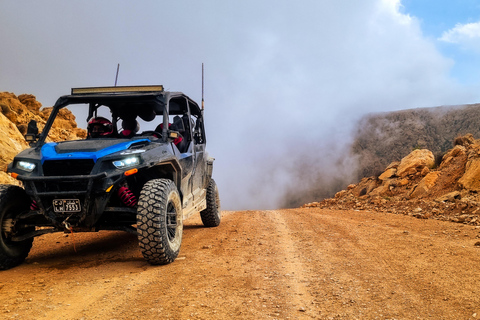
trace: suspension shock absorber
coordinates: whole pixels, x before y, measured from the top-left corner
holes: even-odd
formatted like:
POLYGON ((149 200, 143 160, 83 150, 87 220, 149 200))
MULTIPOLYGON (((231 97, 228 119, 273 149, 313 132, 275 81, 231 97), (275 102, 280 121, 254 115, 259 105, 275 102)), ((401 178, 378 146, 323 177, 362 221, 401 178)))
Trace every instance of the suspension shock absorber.
POLYGON ((137 203, 137 199, 135 195, 133 193, 128 187, 123 186, 118 189, 118 193, 117 194, 118 196, 125 205, 129 207, 134 207, 137 203))
POLYGON ((31 211, 35 211, 39 209, 39 208, 35 200, 32 200, 31 204, 30 205, 30 209, 31 211))

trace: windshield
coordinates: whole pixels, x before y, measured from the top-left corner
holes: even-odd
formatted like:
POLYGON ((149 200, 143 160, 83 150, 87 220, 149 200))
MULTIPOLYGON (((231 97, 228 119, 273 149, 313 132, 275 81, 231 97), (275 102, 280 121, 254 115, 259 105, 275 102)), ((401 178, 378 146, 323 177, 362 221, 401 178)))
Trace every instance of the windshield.
MULTIPOLYGON (((112 96, 92 95, 65 96, 60 98, 54 108, 58 108, 55 119, 49 119, 46 124, 50 129, 47 137, 43 131, 38 143, 56 141, 101 138, 130 138, 140 135, 151 135, 157 138, 167 138, 162 136, 163 130, 177 131, 180 135, 185 136, 188 141, 192 141, 193 136, 200 137, 198 141, 204 141, 203 126, 200 120, 201 114, 197 104, 182 94, 177 94, 170 99, 156 95, 116 95, 112 96), (165 104, 168 104, 169 116, 164 120, 165 104), (163 127, 164 121, 169 126, 165 129, 163 127), (190 108, 194 108, 191 115, 190 108)), ((42 129, 44 123, 39 123, 39 128, 42 129)))

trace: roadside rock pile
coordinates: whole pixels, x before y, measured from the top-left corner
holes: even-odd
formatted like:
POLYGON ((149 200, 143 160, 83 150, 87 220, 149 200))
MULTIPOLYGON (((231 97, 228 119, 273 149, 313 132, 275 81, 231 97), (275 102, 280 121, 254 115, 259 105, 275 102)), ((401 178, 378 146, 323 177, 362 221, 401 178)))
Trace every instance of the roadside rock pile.
MULTIPOLYGON (((16 154, 29 147, 24 138, 27 128, 29 120, 36 120, 40 131, 42 130, 53 107, 42 108, 41 103, 36 100, 35 96, 28 94, 17 95, 7 92, 0 92, 0 168, 4 168, 10 162, 16 154)), ((47 142, 56 141, 82 139, 86 137, 86 130, 77 127, 74 115, 68 109, 62 109, 51 130, 47 142)), ((0 173, 0 183, 18 184, 18 182, 1 170, 0 173)))
POLYGON ((448 151, 441 159, 439 164, 435 164, 435 158, 432 152, 426 149, 416 149, 398 162, 393 162, 377 177, 371 177, 363 178, 359 183, 349 185, 346 189, 335 194, 334 198, 306 204, 302 207, 313 207, 364 210, 370 210, 409 215, 423 219, 431 218, 473 225, 480 225, 480 140, 476 140, 471 133, 455 139, 453 148, 448 151))

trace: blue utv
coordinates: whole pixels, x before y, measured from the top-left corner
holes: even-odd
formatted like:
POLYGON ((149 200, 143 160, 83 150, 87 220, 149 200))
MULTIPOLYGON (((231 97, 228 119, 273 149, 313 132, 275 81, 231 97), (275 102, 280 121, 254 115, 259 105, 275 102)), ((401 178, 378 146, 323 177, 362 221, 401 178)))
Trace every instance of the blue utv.
POLYGON ((18 154, 6 170, 24 186, 0 185, 0 271, 22 264, 31 249, 34 237, 53 232, 95 232, 101 230, 122 230, 137 234, 143 257, 153 265, 172 263, 178 255, 182 240, 183 220, 198 212, 205 227, 218 227, 221 218, 219 193, 215 182, 212 178, 213 159, 207 155, 203 111, 195 102, 183 93, 165 91, 162 86, 131 86, 127 87, 108 87, 74 88, 71 93, 58 99, 41 133, 35 121, 29 122, 26 137, 32 147, 18 154), (78 108, 87 116, 87 139, 50 143, 49 133, 59 111, 68 106, 78 108))

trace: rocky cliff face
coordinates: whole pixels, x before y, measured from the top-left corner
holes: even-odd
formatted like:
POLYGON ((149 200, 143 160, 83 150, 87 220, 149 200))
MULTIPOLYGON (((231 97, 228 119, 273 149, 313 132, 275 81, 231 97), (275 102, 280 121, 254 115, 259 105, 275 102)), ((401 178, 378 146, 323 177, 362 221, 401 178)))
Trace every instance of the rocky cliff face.
MULTIPOLYGON (((0 168, 4 168, 13 158, 19 152, 29 147, 25 141, 24 136, 27 130, 27 125, 30 120, 36 120, 38 124, 39 130, 42 130, 52 109, 51 107, 43 108, 33 95, 25 94, 17 96, 15 94, 6 92, 0 92, 0 168)), ((62 109, 53 126, 51 132, 47 141, 56 141, 82 139, 86 137, 86 130, 77 127, 74 115, 68 109, 62 109)), ((18 182, 9 176, 2 170, 0 173, 0 183, 9 183, 18 184, 18 182)))
POLYGON ((480 140, 475 140, 472 134, 468 134, 454 140, 454 146, 443 155, 439 164, 436 163, 433 152, 427 149, 416 149, 399 161, 395 161, 388 165, 379 176, 375 176, 363 178, 358 184, 351 184, 344 190, 337 193, 334 198, 328 199, 318 202, 306 204, 305 207, 336 207, 340 209, 353 209, 383 211, 410 215, 420 218, 433 218, 476 225, 480 225, 480 140))

